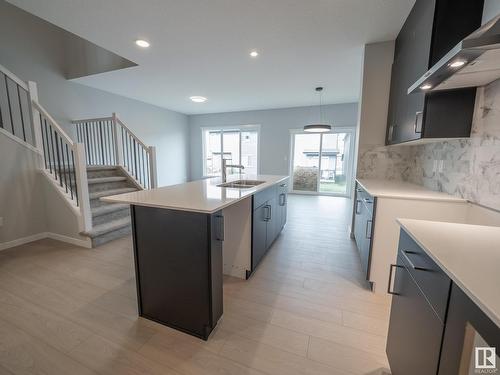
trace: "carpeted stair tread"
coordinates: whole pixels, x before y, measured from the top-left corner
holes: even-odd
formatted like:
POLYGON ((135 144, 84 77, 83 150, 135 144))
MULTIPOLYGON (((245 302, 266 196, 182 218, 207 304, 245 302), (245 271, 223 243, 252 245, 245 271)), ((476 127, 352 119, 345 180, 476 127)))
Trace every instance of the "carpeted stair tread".
POLYGON ((110 222, 94 226, 90 232, 85 234, 92 238, 92 239, 120 229, 131 225, 130 217, 126 217, 120 219, 114 220, 110 222))
POLYGON ((100 216, 127 209, 129 209, 130 205, 126 204, 114 203, 108 203, 108 204, 101 206, 91 208, 92 217, 94 218, 100 216))
POLYGON ((109 177, 104 177, 90 178, 88 179, 88 183, 89 185, 96 184, 101 184, 105 183, 116 182, 127 181, 127 178, 123 176, 111 176, 109 177))
POLYGON ((96 199, 107 196, 122 194, 130 192, 137 191, 138 189, 134 187, 129 187, 125 188, 121 188, 117 189, 106 190, 95 192, 89 194, 90 199, 96 199))

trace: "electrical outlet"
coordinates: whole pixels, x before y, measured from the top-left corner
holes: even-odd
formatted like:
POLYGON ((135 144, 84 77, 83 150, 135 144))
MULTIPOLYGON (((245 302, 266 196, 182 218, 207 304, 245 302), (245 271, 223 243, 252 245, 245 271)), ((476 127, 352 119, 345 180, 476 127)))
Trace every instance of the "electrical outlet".
POLYGON ((439 160, 438 168, 438 172, 441 173, 445 172, 444 171, 444 160, 439 160))

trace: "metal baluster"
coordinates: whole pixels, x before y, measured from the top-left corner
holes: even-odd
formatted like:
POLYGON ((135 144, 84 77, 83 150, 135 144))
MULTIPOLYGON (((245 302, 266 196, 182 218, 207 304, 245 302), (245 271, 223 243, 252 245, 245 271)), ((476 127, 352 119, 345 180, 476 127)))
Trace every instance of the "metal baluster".
POLYGON ((23 141, 26 142, 26 138, 25 129, 23 112, 22 108, 22 104, 20 94, 19 85, 16 85, 17 89, 18 98, 20 115, 23 134, 23 141))
POLYGON ((46 133, 46 128, 44 132, 44 128, 43 123, 41 117, 41 113, 40 116, 40 124, 42 136, 42 149, 44 156, 45 169, 47 169, 47 155, 46 138, 47 134, 46 133))
POLYGON ((78 206, 79 204, 79 198, 78 193, 79 195, 78 188, 76 182, 76 171, 74 157, 74 153, 72 149, 71 151, 71 155, 73 171, 73 175, 75 183, 75 195, 77 203, 78 206))
POLYGON ((68 193, 68 189, 67 176, 66 166, 64 156, 64 146, 65 142, 64 144, 61 136, 60 138, 60 147, 62 163, 63 171, 64 178, 65 188, 66 193, 68 193))
POLYGON ((7 78, 8 79, 7 75, 4 75, 4 79, 5 83, 7 97, 8 103, 9 114, 11 122, 11 124, 12 134, 15 135, 13 118, 12 113, 10 97, 7 78))
POLYGON ((109 121, 107 121, 106 129, 107 131, 107 145, 108 143, 107 150, 107 155, 108 165, 112 165, 112 150, 114 150, 112 139, 111 122, 109 121))
POLYGON ((70 167, 70 162, 68 149, 68 145, 69 144, 65 143, 66 161, 67 159, 68 167, 68 171, 69 187, 71 198, 72 200, 73 198, 73 189, 72 174, 73 172, 70 167))
POLYGON ((58 166, 59 180, 61 188, 63 186, 61 170, 61 162, 59 152, 59 136, 57 132, 54 132, 56 143, 57 162, 58 166))
POLYGON ((142 162, 143 178, 143 186, 145 186, 146 179, 145 172, 146 174, 145 165, 144 163, 145 159, 144 154, 145 152, 143 147, 141 147, 141 156, 142 162))
POLYGON ((151 188, 150 182, 151 182, 150 165, 150 155, 148 151, 147 154, 146 162, 147 172, 147 187, 148 189, 151 188))
MULTIPOLYGON (((53 129, 52 131, 52 127, 49 123, 49 128, 51 141, 50 145, 52 156, 53 161, 54 165, 54 173, 53 173, 57 181, 57 173, 55 167, 55 163, 54 146, 53 133, 52 135, 53 129)), ((47 121, 45 118, 45 122, 47 121)))

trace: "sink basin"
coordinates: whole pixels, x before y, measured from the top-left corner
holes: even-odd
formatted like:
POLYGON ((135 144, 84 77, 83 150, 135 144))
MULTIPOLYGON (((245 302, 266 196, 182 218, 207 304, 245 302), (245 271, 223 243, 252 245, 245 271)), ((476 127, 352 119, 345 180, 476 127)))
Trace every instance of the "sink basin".
POLYGON ((224 183, 217 185, 219 187, 238 188, 242 189, 247 188, 251 188, 259 185, 265 183, 265 181, 253 180, 235 180, 237 181, 233 181, 224 183))

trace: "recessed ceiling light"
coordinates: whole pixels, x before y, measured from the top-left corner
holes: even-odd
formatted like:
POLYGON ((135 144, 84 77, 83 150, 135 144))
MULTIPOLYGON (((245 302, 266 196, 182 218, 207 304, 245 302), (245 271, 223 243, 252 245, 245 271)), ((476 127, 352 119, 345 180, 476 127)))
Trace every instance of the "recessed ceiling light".
POLYGON ((192 96, 191 95, 190 100, 196 103, 202 103, 208 100, 206 99, 208 98, 201 96, 192 96))
POLYGON ((148 41, 139 39, 135 41, 136 45, 143 48, 146 48, 150 46, 150 43, 148 41))
POLYGON ((465 65, 466 61, 460 60, 458 60, 450 64, 450 67, 454 68, 463 67, 461 66, 465 65))
POLYGON ((250 52, 250 56, 254 58, 260 55, 259 54, 257 51, 254 50, 250 52))
POLYGON ((432 85, 428 84, 425 84, 420 87, 422 90, 428 90, 432 88, 432 85))

